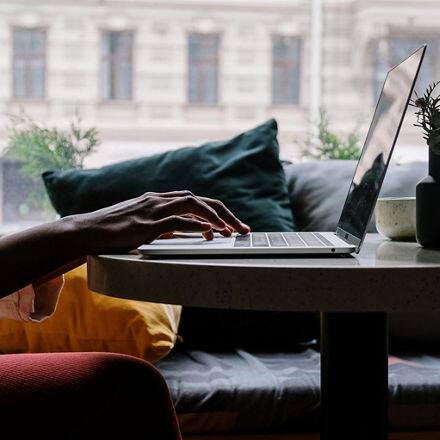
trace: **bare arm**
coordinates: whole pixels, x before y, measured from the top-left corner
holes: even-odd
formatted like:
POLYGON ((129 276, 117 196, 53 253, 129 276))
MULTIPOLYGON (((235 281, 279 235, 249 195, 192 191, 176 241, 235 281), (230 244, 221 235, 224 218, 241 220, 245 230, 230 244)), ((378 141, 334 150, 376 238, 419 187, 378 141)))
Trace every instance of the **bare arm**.
POLYGON ((219 201, 195 196, 187 191, 160 194, 150 193, 91 213, 72 216, 0 238, 0 298, 5 296, 31 283, 38 284, 67 271, 83 263, 87 255, 101 253, 124 252, 150 242, 162 235, 171 233, 175 231, 200 232, 208 239, 212 239, 214 229, 218 230, 224 235, 229 235, 234 231, 244 234, 249 233, 249 227, 241 222, 219 201))
POLYGON ((81 264, 85 259, 78 244, 81 234, 81 230, 76 230, 72 221, 68 218, 45 224, 17 233, 6 236, 0 239, 0 266, 1 270, 0 297, 5 296, 33 282, 44 281, 43 277, 50 278, 56 276, 58 270, 66 266, 65 271, 69 270, 69 264, 74 267, 73 262, 77 261, 77 265, 81 264))

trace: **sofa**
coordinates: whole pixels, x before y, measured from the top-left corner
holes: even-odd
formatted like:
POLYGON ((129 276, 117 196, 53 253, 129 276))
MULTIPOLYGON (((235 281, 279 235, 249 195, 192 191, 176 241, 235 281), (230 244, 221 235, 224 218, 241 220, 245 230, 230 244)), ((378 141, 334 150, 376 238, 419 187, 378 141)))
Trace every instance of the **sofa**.
MULTIPOLYGON (((184 308, 179 332, 181 339, 172 352, 156 365, 167 380, 175 405, 185 440, 223 439, 308 440, 319 438, 320 422, 320 384, 319 313, 275 313, 184 308)), ((389 426, 391 439, 440 439, 440 320, 438 314, 400 314, 390 316, 389 395, 389 426)), ((283 164, 293 216, 298 230, 331 231, 335 229, 356 164, 352 161, 313 161, 283 164)), ((422 161, 390 167, 380 196, 414 196, 416 183, 427 174, 427 164, 422 161)), ((367 229, 375 233, 374 216, 367 229)))

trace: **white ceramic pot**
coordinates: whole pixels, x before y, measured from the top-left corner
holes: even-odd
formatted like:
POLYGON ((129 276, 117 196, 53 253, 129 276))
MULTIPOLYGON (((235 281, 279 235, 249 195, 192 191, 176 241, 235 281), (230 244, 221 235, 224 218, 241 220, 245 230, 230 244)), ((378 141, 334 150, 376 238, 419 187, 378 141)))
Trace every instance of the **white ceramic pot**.
POLYGON ((376 227, 379 233, 388 238, 395 240, 403 240, 407 241, 411 240, 415 240, 416 234, 416 201, 415 197, 409 197, 393 198, 379 198, 376 205, 375 216, 376 214, 376 227))

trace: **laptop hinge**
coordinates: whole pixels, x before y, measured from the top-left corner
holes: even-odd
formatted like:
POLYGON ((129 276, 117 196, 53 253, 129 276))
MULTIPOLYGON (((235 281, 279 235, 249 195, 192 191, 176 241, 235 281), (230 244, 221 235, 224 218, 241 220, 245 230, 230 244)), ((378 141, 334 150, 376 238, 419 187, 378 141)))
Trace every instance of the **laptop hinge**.
POLYGON ((362 242, 362 240, 339 227, 338 226, 335 233, 337 237, 341 239, 348 244, 352 245, 356 247, 356 252, 358 253, 360 249, 360 246, 362 242))

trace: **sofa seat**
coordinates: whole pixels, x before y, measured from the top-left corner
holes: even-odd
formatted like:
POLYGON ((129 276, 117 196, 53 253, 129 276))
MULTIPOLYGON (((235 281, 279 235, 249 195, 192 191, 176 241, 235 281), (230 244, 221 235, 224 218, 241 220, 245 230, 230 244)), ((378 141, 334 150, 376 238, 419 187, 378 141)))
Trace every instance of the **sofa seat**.
MULTIPOLYGON (((309 346, 295 352, 253 353, 239 349, 222 352, 212 352, 184 349, 177 349, 157 365, 168 383, 184 434, 195 434, 271 432, 317 432, 319 428, 320 382, 320 357, 316 347, 309 346)), ((389 388, 390 404, 389 409, 390 429, 394 431, 423 431, 440 429, 440 356, 423 354, 389 356, 389 388)), ((355 382, 352 391, 356 392, 355 382)))

